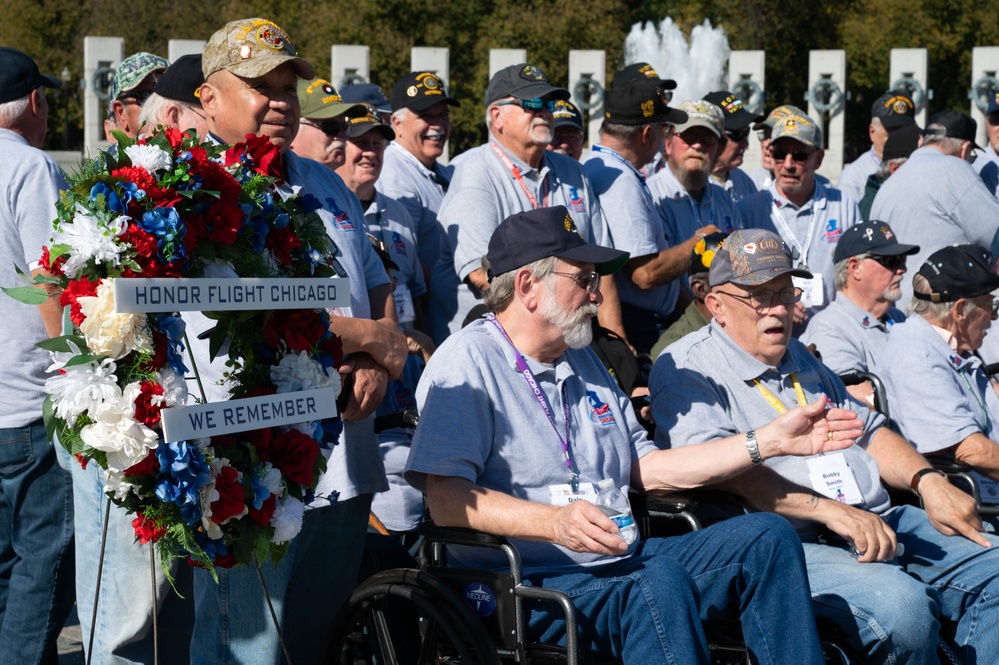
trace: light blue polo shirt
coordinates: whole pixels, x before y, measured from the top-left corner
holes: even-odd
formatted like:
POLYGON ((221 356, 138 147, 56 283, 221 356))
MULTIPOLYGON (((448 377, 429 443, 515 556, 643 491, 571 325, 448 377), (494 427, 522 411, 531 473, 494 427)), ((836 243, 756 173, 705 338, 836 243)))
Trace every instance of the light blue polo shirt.
POLYGON ((877 172, 880 167, 882 160, 876 155, 873 146, 849 164, 844 167, 836 187, 854 201, 861 201, 865 193, 867 178, 877 172))
POLYGON ((814 316, 800 339, 806 345, 815 344, 824 364, 839 375, 860 371, 878 372, 874 368, 874 356, 888 343, 888 334, 896 324, 905 320, 905 314, 891 306, 880 320, 840 293, 835 301, 814 316))

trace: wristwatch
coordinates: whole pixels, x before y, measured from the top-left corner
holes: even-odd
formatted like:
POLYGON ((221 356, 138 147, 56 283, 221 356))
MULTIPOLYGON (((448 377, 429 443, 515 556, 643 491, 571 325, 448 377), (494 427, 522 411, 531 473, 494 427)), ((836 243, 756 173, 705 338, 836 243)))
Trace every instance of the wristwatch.
POLYGON ((746 446, 753 466, 758 466, 763 463, 763 459, 760 454, 758 443, 755 434, 755 430, 749 430, 746 434, 746 446))
POLYGON ((919 484, 923 476, 932 473, 936 473, 946 477, 946 474, 941 470, 931 467, 921 469, 914 474, 911 480, 910 485, 912 490, 917 496, 921 496, 918 490, 919 484))

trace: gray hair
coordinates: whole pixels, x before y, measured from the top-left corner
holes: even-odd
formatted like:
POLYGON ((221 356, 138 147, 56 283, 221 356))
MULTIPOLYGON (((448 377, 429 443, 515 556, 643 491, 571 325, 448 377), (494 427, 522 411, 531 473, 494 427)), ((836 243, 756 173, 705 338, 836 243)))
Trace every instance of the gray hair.
MULTIPOLYGON (((489 287, 483 294, 484 302, 491 313, 503 312, 513 299, 515 286, 515 277, 519 268, 493 277, 489 287)), ((553 272, 557 261, 556 257, 550 256, 538 260, 522 267, 531 271, 534 277, 540 281, 547 280, 553 272)), ((482 268, 488 273, 490 264, 487 258, 482 257, 482 268)))
POLYGON ((402 123, 409 119, 410 116, 415 115, 409 108, 404 107, 397 110, 393 111, 391 115, 391 119, 396 122, 402 123))
MULTIPOLYGON (((848 282, 847 269, 850 259, 855 257, 848 257, 837 262, 834 267, 834 284, 837 291, 842 290, 848 282)), ((858 259, 866 258, 867 254, 857 255, 858 259)))
MULTIPOLYGON (((907 314, 920 316, 932 324, 944 326, 950 323, 952 305, 957 301, 937 302, 918 299, 914 297, 907 308, 907 314)), ((913 293, 930 294, 932 289, 928 281, 923 275, 915 274, 912 279, 913 293)), ((963 315, 967 315, 977 306, 972 300, 968 299, 962 312, 963 315)))
POLYGON ((139 124, 144 127, 145 131, 153 131, 158 125, 168 125, 166 115, 167 109, 173 104, 179 105, 180 102, 166 98, 156 93, 152 93, 142 106, 139 118, 139 124))
POLYGON ((599 132, 610 136, 622 141, 627 142, 632 141, 640 135, 646 125, 642 124, 634 125, 626 125, 614 123, 604 120, 601 124, 599 132))
POLYGON ((29 108, 31 92, 20 98, 5 102, 0 104, 0 127, 8 127, 16 124, 21 117, 29 108))
POLYGON ((962 139, 945 136, 946 128, 942 125, 933 122, 927 126, 923 136, 922 146, 936 145, 939 150, 949 155, 955 156, 959 153, 964 142, 962 139))
POLYGON ((888 179, 892 172, 890 167, 895 166, 897 169, 909 159, 906 157, 900 157, 889 160, 883 160, 874 175, 875 179, 882 184, 888 179))

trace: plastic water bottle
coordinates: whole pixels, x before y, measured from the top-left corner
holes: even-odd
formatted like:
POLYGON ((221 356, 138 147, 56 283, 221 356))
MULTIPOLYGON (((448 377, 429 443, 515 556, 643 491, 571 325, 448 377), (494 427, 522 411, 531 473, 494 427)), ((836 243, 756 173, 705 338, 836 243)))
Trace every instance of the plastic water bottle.
POLYGON ((632 515, 630 504, 627 498, 615 485, 613 479, 603 479, 598 484, 599 491, 595 505, 603 511, 619 528, 619 536, 629 545, 638 538, 638 531, 636 523, 632 515))

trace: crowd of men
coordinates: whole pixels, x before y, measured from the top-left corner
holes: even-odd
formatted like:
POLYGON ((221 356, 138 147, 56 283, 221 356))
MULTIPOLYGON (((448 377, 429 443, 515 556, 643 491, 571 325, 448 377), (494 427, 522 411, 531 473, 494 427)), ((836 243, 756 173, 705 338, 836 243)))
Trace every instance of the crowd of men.
MULTIPOLYGON (((519 547, 530 583, 567 592, 579 609, 582 645, 632 663, 708 663, 705 624, 738 617, 755 663, 823 663, 815 617, 833 623, 859 663, 938 663, 938 641, 962 663, 999 663, 999 540, 970 497, 931 464, 940 458, 970 466, 986 498, 999 480, 999 391, 987 372, 999 353, 985 335, 999 308, 995 254, 999 227, 999 95, 988 105, 988 147, 976 145, 976 121, 956 111, 940 111, 920 129, 910 97, 888 90, 871 107, 871 149, 845 168, 837 187, 818 173, 825 152, 821 122, 792 105, 755 115, 729 90, 671 104, 676 83, 640 62, 618 71, 604 101, 598 141, 584 150, 586 124, 566 91, 529 62, 493 74, 483 99, 488 141, 444 163, 454 99, 434 72, 409 72, 387 93, 372 84, 336 88, 295 51, 294 40, 268 19, 251 18, 229 22, 212 35, 203 52, 170 62, 149 52, 131 55, 115 71, 105 128, 134 138, 170 126, 225 145, 262 133, 280 147, 284 180, 321 200, 320 214, 350 280, 351 307, 332 312, 330 329, 344 340, 345 429, 297 535, 279 564, 254 569, 199 570, 150 571, 148 550, 136 544, 129 514, 109 502, 98 465, 81 466, 46 439, 41 417, 47 357, 33 342, 61 332, 57 292, 38 308, 8 302, 0 334, 17 367, 0 382, 0 663, 52 663, 55 638, 74 599, 92 663, 152 663, 154 620, 163 662, 272 664, 285 661, 272 609, 292 663, 318 662, 329 623, 356 586, 364 558, 382 547, 412 548, 426 510, 439 524, 474 528, 507 537, 519 547), (597 484, 608 478, 623 490, 672 492, 707 487, 738 494, 752 513, 684 536, 625 544, 614 521, 594 505, 597 484), (374 417, 418 408, 420 426, 375 432, 374 417), (752 130, 760 137, 764 167, 751 175, 740 169, 752 130), (880 375, 888 399, 877 404, 872 383, 845 386, 840 376, 860 372, 880 375), (646 395, 650 404, 637 413, 630 398, 646 395)), ((19 50, 0 48, 1 217, 0 272, 4 287, 17 284, 15 269, 37 273, 64 178, 42 150, 47 120, 45 89, 61 85, 19 50)), ((226 400, 224 357, 209 358, 205 316, 184 315, 208 401, 226 400)), ((564 643, 565 624, 543 607, 528 617, 535 638, 564 643)), ((465 555, 464 564, 491 568, 495 560, 465 555)))

